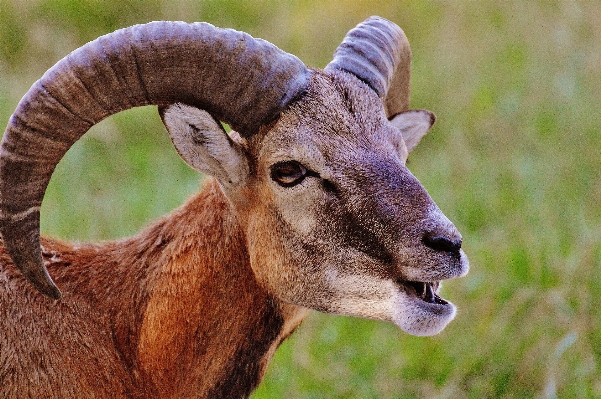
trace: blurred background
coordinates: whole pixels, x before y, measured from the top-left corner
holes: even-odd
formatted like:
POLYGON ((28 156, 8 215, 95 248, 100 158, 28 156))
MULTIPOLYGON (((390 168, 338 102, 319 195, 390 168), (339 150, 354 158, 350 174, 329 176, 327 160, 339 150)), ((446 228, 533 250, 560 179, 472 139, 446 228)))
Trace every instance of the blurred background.
MULTIPOLYGON (((263 383, 252 398, 572 398, 601 397, 601 110, 601 3, 594 1, 430 1, 320 0, 257 1, 213 0, 0 0, 0 125, 5 126, 20 97, 44 71, 69 52, 100 35, 134 24, 163 19, 210 22, 218 26, 234 28, 268 40, 314 67, 324 67, 348 30, 370 15, 379 15, 394 21, 405 30, 413 49, 412 107, 433 110, 439 122, 410 157, 409 166, 440 207, 462 232, 472 271, 466 278, 445 283, 444 295, 459 306, 458 317, 440 335, 429 338, 412 337, 387 323, 312 313, 294 335, 279 348, 263 383)), ((178 158, 153 107, 125 111, 100 123, 72 148, 55 173, 42 210, 42 233, 70 240, 105 240, 131 235, 153 219, 180 205, 198 187, 201 177, 178 158)))

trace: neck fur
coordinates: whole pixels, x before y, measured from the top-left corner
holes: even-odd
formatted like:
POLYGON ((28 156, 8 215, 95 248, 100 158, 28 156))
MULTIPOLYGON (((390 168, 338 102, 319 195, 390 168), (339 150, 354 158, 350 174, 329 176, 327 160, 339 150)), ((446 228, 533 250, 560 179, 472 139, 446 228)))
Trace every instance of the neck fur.
POLYGON ((110 326, 115 342, 127 369, 132 370, 133 392, 140 392, 140 396, 229 398, 248 396, 260 381, 277 346, 300 324, 308 310, 280 302, 258 284, 250 266, 245 237, 227 200, 216 183, 211 181, 204 185, 202 191, 183 206, 131 238, 99 245, 71 245, 47 240, 43 242, 51 273, 64 293, 64 301, 86 301, 100 313, 96 316, 110 326))

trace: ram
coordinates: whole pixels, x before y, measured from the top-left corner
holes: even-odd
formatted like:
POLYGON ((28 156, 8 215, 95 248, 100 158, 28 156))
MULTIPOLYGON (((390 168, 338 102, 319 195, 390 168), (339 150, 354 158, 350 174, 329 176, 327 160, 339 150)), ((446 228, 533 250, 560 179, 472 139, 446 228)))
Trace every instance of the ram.
POLYGON ((277 346, 299 326, 309 309, 393 322, 412 335, 438 334, 455 316, 455 306, 438 296, 441 281, 467 274, 468 261, 461 247, 461 236, 406 167, 407 155, 435 121, 432 112, 409 109, 410 48, 403 31, 390 21, 373 16, 349 32, 325 70, 309 69, 298 59, 267 42, 234 30, 220 29, 206 23, 154 22, 119 30, 88 43, 58 62, 26 93, 11 118, 0 146, 0 231, 4 242, 0 249, 0 397, 228 398, 248 396, 260 381, 277 346), (92 125, 117 112, 142 105, 156 105, 177 152, 192 168, 212 176, 187 203, 130 238, 99 244, 72 244, 40 237, 40 206, 48 183, 59 160, 92 125), (234 130, 227 134, 220 122, 228 123, 234 130))

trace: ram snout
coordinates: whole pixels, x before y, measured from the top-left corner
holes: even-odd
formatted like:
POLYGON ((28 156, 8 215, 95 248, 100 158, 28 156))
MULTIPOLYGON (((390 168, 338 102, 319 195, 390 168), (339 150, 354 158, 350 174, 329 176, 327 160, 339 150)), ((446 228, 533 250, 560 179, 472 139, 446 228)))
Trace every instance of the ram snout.
POLYGON ((433 203, 424 231, 418 244, 403 251, 397 260, 399 264, 398 269, 401 275, 395 282, 397 288, 392 320, 403 330, 414 335, 430 335, 437 334, 455 317, 456 311, 455 305, 441 296, 440 292, 442 281, 465 276, 469 271, 469 261, 461 248, 462 242, 462 237, 455 227, 433 203))

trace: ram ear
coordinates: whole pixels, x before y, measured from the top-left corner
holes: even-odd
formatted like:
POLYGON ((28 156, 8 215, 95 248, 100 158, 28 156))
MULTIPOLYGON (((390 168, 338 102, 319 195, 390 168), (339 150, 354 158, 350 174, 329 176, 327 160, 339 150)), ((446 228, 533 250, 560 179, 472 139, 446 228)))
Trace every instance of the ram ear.
POLYGON ((198 171, 215 177, 226 190, 242 185, 247 181, 249 173, 248 161, 241 146, 230 138, 221 124, 206 111, 190 106, 182 104, 174 104, 159 110, 162 120, 179 155, 189 166, 198 171))
POLYGON ((389 120, 401 133, 408 151, 411 152, 417 145, 423 136, 428 132, 435 122, 436 118, 432 112, 425 110, 411 110, 396 115, 389 120))

